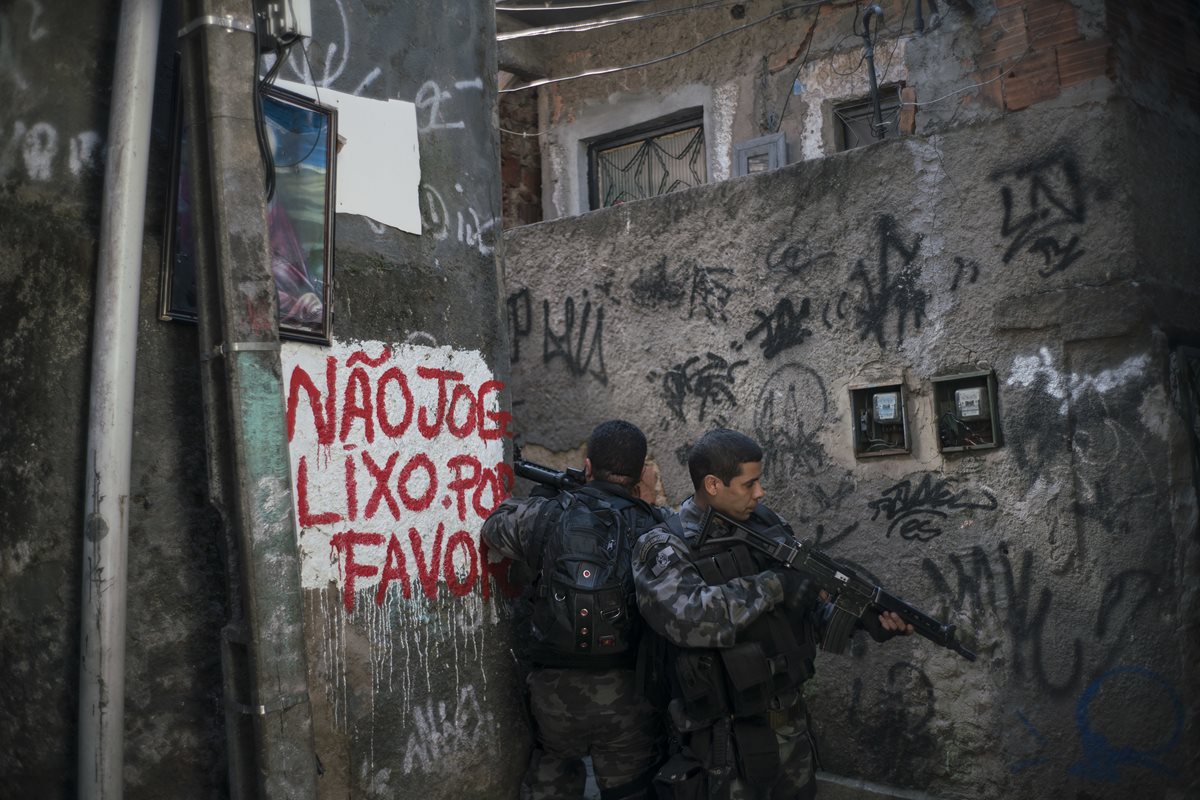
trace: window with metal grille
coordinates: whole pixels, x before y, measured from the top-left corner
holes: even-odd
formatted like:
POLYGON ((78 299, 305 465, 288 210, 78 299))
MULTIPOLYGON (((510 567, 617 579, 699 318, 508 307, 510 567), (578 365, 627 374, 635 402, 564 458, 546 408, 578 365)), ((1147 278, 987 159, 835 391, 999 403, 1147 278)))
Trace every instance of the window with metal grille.
POLYGON ((900 87, 894 85, 878 89, 882 122, 881 135, 877 138, 872 134, 873 122, 873 109, 870 97, 836 104, 832 107, 837 151, 845 151, 870 144, 881 139, 898 136, 898 122, 900 114, 900 87))
POLYGON ((596 209, 669 193, 677 190, 705 184, 707 180, 706 153, 704 137, 702 109, 694 110, 598 140, 589 145, 589 183, 591 208, 596 209))

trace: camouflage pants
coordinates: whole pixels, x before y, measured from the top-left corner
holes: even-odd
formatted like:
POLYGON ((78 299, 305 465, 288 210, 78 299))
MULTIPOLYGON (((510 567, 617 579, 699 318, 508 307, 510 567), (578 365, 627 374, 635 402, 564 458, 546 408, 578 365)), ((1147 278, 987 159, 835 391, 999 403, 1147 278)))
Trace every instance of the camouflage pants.
POLYGON ((722 735, 720 726, 703 728, 684 735, 684 764, 674 766, 677 778, 689 777, 681 783, 673 784, 669 781, 659 787, 660 797, 676 800, 708 800, 713 797, 722 800, 813 800, 816 792, 814 751, 806 723, 800 719, 775 730, 770 736, 777 748, 779 759, 779 771, 771 782, 751 783, 741 776, 733 755, 741 748, 727 737, 723 746, 714 739, 731 735, 727 727, 722 735), (719 785, 714 786, 715 774, 709 773, 705 776, 700 762, 708 763, 714 748, 731 759, 725 762, 732 771, 719 785), (688 769, 688 760, 694 766, 688 769))
POLYGON ((595 670, 540 668, 532 671, 528 679, 532 713, 536 726, 537 741, 525 779, 532 800, 579 800, 584 793, 585 773, 581 758, 591 755, 597 785, 602 791, 623 786, 642 777, 660 762, 663 743, 660 718, 651 705, 637 695, 633 669, 595 670))
POLYGON ((779 744, 780 758, 782 767, 778 778, 769 786, 752 786, 737 778, 730 782, 728 792, 725 796, 729 800, 813 800, 816 791, 815 768, 812 748, 807 730, 789 734, 777 733, 776 738, 779 744))

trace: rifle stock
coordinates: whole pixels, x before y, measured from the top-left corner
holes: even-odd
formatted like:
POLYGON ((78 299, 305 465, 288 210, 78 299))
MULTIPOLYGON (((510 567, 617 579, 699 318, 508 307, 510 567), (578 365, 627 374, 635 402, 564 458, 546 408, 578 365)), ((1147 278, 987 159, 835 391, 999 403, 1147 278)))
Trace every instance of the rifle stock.
POLYGON ((976 656, 956 639, 956 626, 938 621, 894 595, 862 578, 813 547, 810 541, 800 542, 781 529, 782 538, 776 539, 756 531, 710 508, 699 538, 698 545, 740 542, 757 549, 787 566, 802 572, 831 596, 834 609, 822 642, 822 650, 835 653, 843 652, 859 620, 869 613, 891 611, 913 627, 915 633, 942 647, 952 650, 969 661, 976 661, 976 656))

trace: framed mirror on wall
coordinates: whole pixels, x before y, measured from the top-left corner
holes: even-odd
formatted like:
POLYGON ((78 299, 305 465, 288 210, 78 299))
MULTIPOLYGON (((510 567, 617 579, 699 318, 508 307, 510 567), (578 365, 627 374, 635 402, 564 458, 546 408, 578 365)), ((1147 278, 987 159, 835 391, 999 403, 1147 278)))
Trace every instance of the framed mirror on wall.
MULTIPOLYGON (((336 111, 278 87, 268 86, 263 91, 263 116, 266 138, 274 163, 275 192, 267 207, 272 272, 278 293, 280 337, 323 344, 331 342, 336 144, 336 111)), ((166 226, 160 295, 160 319, 193 321, 197 319, 194 246, 191 219, 190 177, 182 121, 181 104, 177 101, 170 203, 166 226)))

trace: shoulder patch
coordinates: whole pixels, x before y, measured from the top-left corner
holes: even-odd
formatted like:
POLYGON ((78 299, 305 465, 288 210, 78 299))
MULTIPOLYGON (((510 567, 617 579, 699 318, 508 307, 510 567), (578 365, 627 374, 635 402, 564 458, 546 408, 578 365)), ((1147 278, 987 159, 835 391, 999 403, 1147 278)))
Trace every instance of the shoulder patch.
POLYGON ((659 549, 655 558, 654 562, 650 567, 651 572, 657 578, 681 559, 675 548, 668 544, 659 549))

